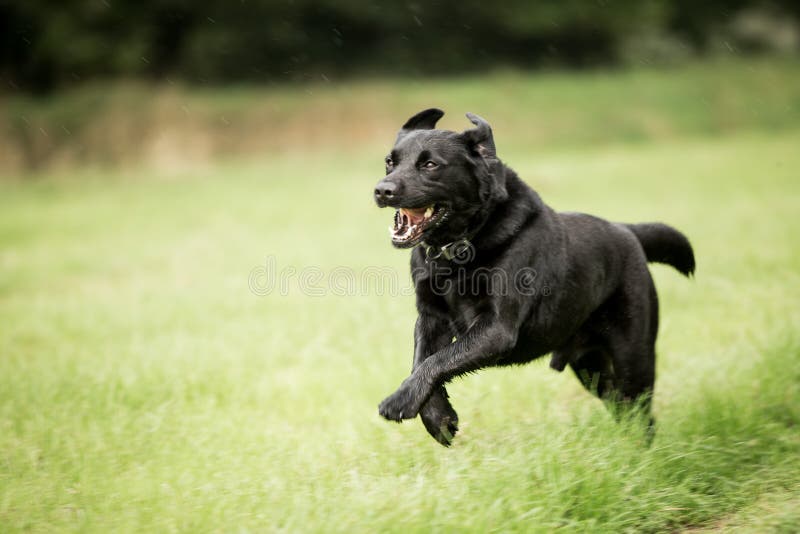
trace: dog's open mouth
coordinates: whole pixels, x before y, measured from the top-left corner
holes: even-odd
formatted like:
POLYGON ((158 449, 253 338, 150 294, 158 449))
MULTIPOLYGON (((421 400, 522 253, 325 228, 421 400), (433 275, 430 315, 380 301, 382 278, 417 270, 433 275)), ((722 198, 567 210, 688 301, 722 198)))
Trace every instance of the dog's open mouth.
POLYGON ((426 207, 418 208, 400 208, 395 212, 394 225, 390 229, 390 234, 394 245, 401 248, 411 247, 420 242, 424 233, 427 229, 435 227, 443 218, 446 210, 442 207, 434 204, 426 207))

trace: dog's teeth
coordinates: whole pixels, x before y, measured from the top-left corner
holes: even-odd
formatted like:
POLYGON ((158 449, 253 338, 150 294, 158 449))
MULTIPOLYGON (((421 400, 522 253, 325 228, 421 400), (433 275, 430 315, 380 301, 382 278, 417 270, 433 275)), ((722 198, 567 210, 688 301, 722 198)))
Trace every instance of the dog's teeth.
POLYGON ((433 213, 433 206, 429 207, 428 207, 424 214, 424 216, 426 219, 431 217, 433 213))

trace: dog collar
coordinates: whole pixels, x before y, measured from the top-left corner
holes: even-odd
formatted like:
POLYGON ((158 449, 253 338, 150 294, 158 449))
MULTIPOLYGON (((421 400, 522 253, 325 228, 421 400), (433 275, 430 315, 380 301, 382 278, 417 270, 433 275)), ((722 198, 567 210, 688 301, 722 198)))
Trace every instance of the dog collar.
POLYGON ((425 249, 425 261, 428 262, 436 259, 443 258, 448 261, 454 260, 458 263, 466 263, 474 258, 475 254, 474 245, 465 237, 439 247, 429 245, 424 242, 419 244, 425 249))

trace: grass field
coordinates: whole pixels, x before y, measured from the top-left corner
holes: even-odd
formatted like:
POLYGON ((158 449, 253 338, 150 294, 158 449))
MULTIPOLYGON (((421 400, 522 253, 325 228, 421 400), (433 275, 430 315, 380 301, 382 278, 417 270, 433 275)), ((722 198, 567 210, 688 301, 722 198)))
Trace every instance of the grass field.
MULTIPOLYGON (((397 387, 410 368, 414 304, 406 290, 408 253, 391 249, 386 233, 391 215, 374 207, 370 193, 381 172, 382 151, 321 151, 221 163, 185 172, 81 169, 0 182, 0 531, 174 532, 355 531, 652 532, 698 530, 797 532, 800 528, 800 194, 800 124, 773 129, 741 125, 724 135, 673 135, 659 141, 524 149, 520 144, 502 145, 515 131, 497 129, 499 154, 553 206, 626 221, 663 220, 681 228, 693 241, 698 261, 697 278, 688 281, 667 267, 654 266, 662 313, 655 409, 660 425, 652 448, 643 448, 637 428, 613 423, 601 404, 583 391, 573 376, 548 369, 546 359, 521 368, 488 370, 455 382, 449 389, 462 429, 450 450, 435 444, 417 420, 397 425, 379 419, 376 404, 397 387), (286 288, 253 292, 251 272, 269 262, 285 275, 286 288), (397 274, 400 290, 380 292, 359 277, 370 266, 397 274), (299 279, 308 272, 320 273, 322 280, 299 279)), ((444 126, 463 129, 462 109, 451 109, 444 126)), ((652 108, 669 117, 670 101, 653 101, 652 108)), ((624 92, 627 78, 604 81, 624 92)), ((564 75, 549 88, 555 95, 565 87, 564 75)), ((535 119, 533 105, 513 120, 535 119)), ((398 124, 416 109, 396 109, 398 124)), ((387 147, 395 132, 384 132, 387 147)))

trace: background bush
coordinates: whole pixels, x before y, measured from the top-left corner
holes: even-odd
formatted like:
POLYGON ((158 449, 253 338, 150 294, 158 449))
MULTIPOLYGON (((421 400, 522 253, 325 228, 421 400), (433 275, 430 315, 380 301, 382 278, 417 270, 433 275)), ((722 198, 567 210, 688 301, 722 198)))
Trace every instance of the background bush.
POLYGON ((631 62, 666 62, 724 47, 752 51, 797 49, 800 6, 796 1, 713 0, 705 2, 654 0, 557 0, 488 2, 476 0, 413 2, 334 0, 258 1, 236 2, 217 0, 197 3, 186 0, 145 0, 125 3, 108 0, 33 0, 0 4, 0 74, 6 88, 43 91, 97 77, 179 77, 190 82, 211 83, 234 80, 267 82, 328 79, 356 74, 377 75, 422 75, 471 71, 508 66, 526 67, 548 65, 582 66, 631 62))

